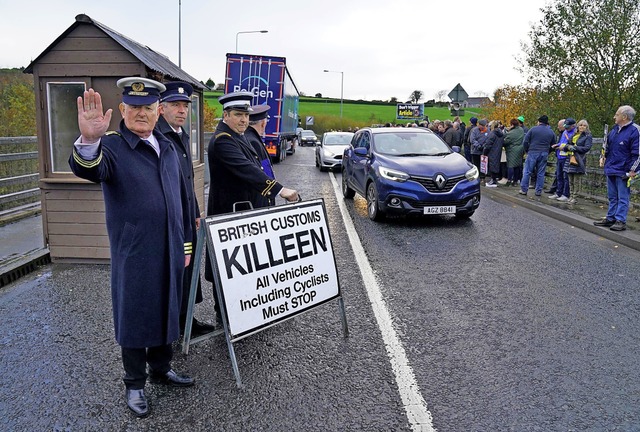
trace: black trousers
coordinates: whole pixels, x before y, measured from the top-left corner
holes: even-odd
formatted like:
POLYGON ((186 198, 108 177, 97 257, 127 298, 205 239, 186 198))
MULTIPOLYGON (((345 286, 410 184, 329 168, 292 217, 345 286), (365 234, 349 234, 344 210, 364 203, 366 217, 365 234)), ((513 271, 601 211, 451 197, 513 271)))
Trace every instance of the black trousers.
POLYGON ((123 380, 127 389, 143 389, 147 380, 146 364, 149 363, 150 372, 161 374, 168 372, 171 368, 170 364, 173 353, 172 346, 170 344, 155 347, 143 348, 128 348, 122 347, 122 359, 125 372, 125 375, 123 380))

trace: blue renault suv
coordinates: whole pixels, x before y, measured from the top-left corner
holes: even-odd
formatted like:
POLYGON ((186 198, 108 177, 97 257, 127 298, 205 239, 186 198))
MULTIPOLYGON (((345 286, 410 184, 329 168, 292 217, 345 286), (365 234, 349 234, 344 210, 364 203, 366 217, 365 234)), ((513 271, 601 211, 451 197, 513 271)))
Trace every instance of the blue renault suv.
POLYGON ((421 128, 363 128, 354 135, 350 145, 344 152, 342 166, 342 193, 345 198, 353 198, 356 192, 367 200, 368 217, 375 221, 383 220, 386 215, 454 215, 459 218, 469 218, 479 206, 481 195, 478 169, 429 130, 421 128))

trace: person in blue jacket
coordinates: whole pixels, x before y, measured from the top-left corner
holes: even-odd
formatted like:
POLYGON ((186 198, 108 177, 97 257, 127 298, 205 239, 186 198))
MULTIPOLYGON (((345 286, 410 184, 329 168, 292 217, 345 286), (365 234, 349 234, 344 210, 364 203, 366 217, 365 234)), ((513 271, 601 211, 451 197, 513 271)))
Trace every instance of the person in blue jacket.
POLYGON ((156 81, 139 77, 121 78, 116 84, 123 89, 120 111, 123 118, 117 131, 107 133, 112 114, 111 108, 103 113, 101 95, 90 88, 77 102, 79 128, 81 135, 75 143, 69 162, 72 171, 77 176, 102 185, 111 257, 111 284, 115 337, 122 350, 127 406, 140 418, 149 414, 149 406, 144 390, 147 377, 154 383, 185 387, 195 384, 193 378, 178 374, 171 368, 172 352, 171 343, 179 338, 179 320, 184 268, 190 263, 192 250, 191 215, 182 210, 188 206, 187 192, 175 145, 155 128, 158 117, 158 102, 160 93, 166 86, 156 81))
POLYGON ((525 135, 523 142, 524 149, 527 154, 525 161, 520 193, 522 195, 527 195, 530 178, 533 174, 536 178, 535 193, 537 197, 541 196, 544 184, 545 173, 549 152, 551 148, 556 142, 556 136, 549 126, 548 116, 542 115, 538 120, 538 125, 531 128, 525 135))
POLYGON ((636 177, 640 161, 639 141, 640 133, 640 127, 633 122, 636 112, 631 106, 626 105, 618 108, 614 116, 615 125, 608 135, 604 157, 604 172, 607 178, 607 192, 609 203, 607 214, 602 220, 593 223, 597 226, 608 227, 614 231, 622 231, 626 229, 626 220, 629 207, 630 192, 629 179, 636 177))

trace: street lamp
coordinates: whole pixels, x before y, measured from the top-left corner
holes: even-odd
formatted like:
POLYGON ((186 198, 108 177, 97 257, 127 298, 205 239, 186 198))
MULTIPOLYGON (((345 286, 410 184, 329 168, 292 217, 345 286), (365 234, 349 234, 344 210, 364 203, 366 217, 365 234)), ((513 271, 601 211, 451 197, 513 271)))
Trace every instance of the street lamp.
POLYGON ((238 36, 239 34, 254 33, 268 33, 268 30, 259 30, 257 31, 241 31, 236 34, 236 47, 235 52, 238 53, 238 36))
POLYGON ((342 120, 343 114, 343 90, 344 72, 342 71, 338 71, 324 70, 324 72, 328 72, 339 73, 341 74, 341 93, 340 112, 340 117, 342 120))
POLYGON ((178 46, 179 52, 179 63, 178 65, 181 69, 181 0, 179 0, 179 29, 178 34, 179 32, 179 38, 178 43, 179 41, 179 48, 178 46))

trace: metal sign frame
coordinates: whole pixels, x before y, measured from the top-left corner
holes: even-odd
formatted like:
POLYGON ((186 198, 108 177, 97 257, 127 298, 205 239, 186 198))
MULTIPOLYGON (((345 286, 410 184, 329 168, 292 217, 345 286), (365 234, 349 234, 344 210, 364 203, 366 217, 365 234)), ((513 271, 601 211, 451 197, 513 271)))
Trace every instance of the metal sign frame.
MULTIPOLYGON (((242 385, 238 366, 233 346, 237 341, 288 320, 333 300, 337 300, 345 339, 349 335, 343 298, 341 292, 333 247, 327 219, 326 210, 323 199, 252 210, 243 211, 208 217, 201 222, 195 249, 193 277, 191 283, 186 325, 183 342, 183 353, 188 354, 189 344, 200 342, 224 333, 227 343, 234 373, 238 387, 242 385), (331 291, 327 297, 277 318, 234 334, 231 333, 229 310, 225 302, 225 290, 230 284, 225 285, 221 276, 218 260, 222 251, 218 250, 219 244, 213 240, 212 231, 227 222, 242 223, 243 219, 249 219, 259 217, 264 219, 270 216, 285 215, 302 209, 307 210, 316 210, 321 217, 322 226, 326 231, 326 240, 330 253, 326 252, 322 256, 323 260, 330 256, 331 261, 322 263, 334 271, 335 281, 335 287, 330 286, 337 291, 331 291), (191 328, 197 283, 201 265, 203 244, 205 235, 209 252, 210 261, 213 271, 216 300, 220 306, 220 312, 224 329, 190 340, 191 328)), ((251 235, 245 236, 250 239, 251 235)), ((236 319, 235 315, 230 318, 236 319)))

